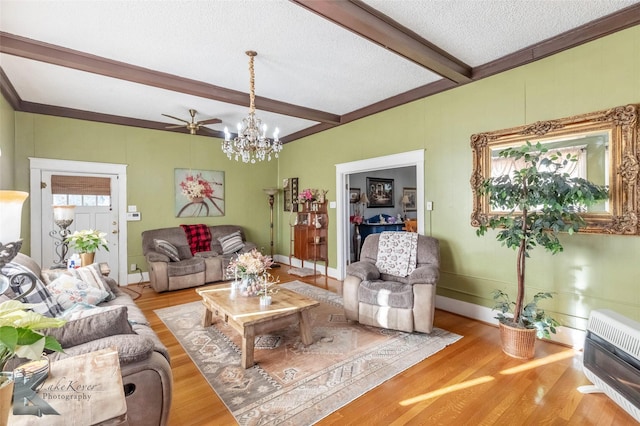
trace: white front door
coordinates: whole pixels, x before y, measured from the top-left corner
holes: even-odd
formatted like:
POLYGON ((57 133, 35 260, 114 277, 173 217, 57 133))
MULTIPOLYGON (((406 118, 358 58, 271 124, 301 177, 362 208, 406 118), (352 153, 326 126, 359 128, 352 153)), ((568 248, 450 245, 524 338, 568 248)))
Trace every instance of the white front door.
MULTIPOLYGON (((75 205, 74 218, 68 229, 71 233, 77 230, 96 230, 106 233, 109 251, 100 248, 95 254, 95 262, 107 262, 111 269, 111 276, 118 277, 119 252, 118 251, 119 215, 117 175, 80 173, 53 171, 43 171, 41 177, 42 181, 41 188, 42 248, 42 267, 48 267, 58 264, 62 259, 61 228, 54 223, 53 206, 58 205, 75 205), (57 190, 52 194, 52 179, 62 179, 84 181, 92 182, 90 178, 97 178, 103 182, 108 182, 108 194, 103 191, 94 194, 89 188, 81 195, 72 189, 64 191, 57 190)), ((75 252, 70 247, 65 259, 67 259, 75 252)))

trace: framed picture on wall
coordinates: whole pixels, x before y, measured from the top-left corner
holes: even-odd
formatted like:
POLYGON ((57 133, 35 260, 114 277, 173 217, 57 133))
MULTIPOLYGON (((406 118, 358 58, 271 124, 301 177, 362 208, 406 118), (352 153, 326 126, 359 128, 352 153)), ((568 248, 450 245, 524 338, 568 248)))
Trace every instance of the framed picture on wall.
POLYGON ((225 216, 224 188, 224 172, 220 171, 181 169, 174 169, 175 192, 174 203, 176 217, 225 216))
POLYGON ((366 180, 367 184, 367 188, 366 188, 369 201, 367 208, 386 207, 394 207, 394 179, 371 178, 367 177, 366 180))
POLYGON ((350 188, 349 193, 349 197, 350 203, 356 203, 359 201, 361 192, 360 188, 350 188))
POLYGON ((289 212, 289 211, 298 212, 298 205, 297 201, 298 195, 298 178, 284 178, 283 181, 283 192, 284 196, 283 207, 284 211, 289 212))
POLYGON ((403 188, 403 195, 402 199, 404 200, 406 195, 408 202, 405 207, 406 212, 407 211, 415 211, 417 210, 416 203, 417 196, 416 195, 416 188, 412 188, 407 187, 403 188))

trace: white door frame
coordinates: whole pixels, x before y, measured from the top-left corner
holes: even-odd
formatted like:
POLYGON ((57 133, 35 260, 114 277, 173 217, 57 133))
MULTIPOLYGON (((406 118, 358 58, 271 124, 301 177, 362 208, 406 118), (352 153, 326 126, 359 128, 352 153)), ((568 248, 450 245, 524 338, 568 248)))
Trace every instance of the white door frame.
POLYGON ((424 181, 424 150, 418 150, 344 163, 336 165, 336 198, 337 202, 336 223, 337 259, 337 279, 342 280, 344 279, 349 248, 348 228, 346 225, 349 220, 349 203, 348 176, 355 173, 411 166, 416 166, 416 191, 417 197, 416 201, 418 224, 418 233, 424 234, 424 214, 425 210, 424 181))
POLYGON ((126 215, 127 185, 126 164, 88 162, 67 160, 60 160, 30 157, 30 196, 31 210, 30 214, 31 222, 31 254, 35 261, 42 265, 41 255, 42 251, 41 230, 42 222, 40 213, 42 206, 40 182, 42 170, 52 171, 108 174, 117 175, 118 195, 118 273, 117 282, 121 285, 127 285, 127 224, 126 215))

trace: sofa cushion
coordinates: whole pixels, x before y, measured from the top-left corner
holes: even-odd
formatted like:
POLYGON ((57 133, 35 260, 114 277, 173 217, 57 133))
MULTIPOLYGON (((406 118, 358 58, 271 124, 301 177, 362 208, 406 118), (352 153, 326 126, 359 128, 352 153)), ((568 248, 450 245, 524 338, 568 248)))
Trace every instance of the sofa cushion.
POLYGON ((383 281, 377 280, 375 281, 363 281, 358 288, 358 301, 366 304, 387 307, 413 309, 413 287, 409 285, 393 281, 383 281))
POLYGON ((97 307, 86 310, 78 309, 63 316, 70 319, 65 325, 59 328, 47 329, 45 333, 56 338, 63 348, 74 346, 104 337, 122 334, 134 334, 133 330, 127 318, 127 310, 126 306, 114 306, 105 308, 97 307))
POLYGON ((172 261, 176 262, 180 261, 179 253, 176 247, 168 241, 160 239, 154 239, 154 246, 156 250, 161 253, 166 255, 172 261))
POLYGON ((189 259, 193 257, 193 255, 189 246, 190 245, 179 245, 175 247, 178 251, 178 255, 180 260, 182 260, 189 259))
POLYGON ((194 258, 178 261, 180 262, 171 262, 167 264, 167 272, 169 277, 181 276, 194 274, 206 271, 205 270, 205 262, 203 258, 195 257, 194 258))
POLYGON ((109 297, 109 293, 102 289, 93 287, 74 277, 67 275, 62 275, 47 285, 47 288, 57 302, 65 309, 72 307, 76 303, 81 302, 96 305, 109 297))
POLYGON ((214 251, 208 251, 206 252, 199 252, 195 254, 195 257, 205 258, 218 257, 220 254, 218 252, 214 251))
POLYGON ((242 239, 240 231, 237 231, 232 233, 218 238, 218 240, 222 248, 222 253, 227 254, 236 253, 244 247, 244 243, 242 239))
POLYGON ((37 277, 26 267, 18 263, 11 262, 2 267, 2 275, 10 277, 14 275, 24 273, 30 275, 31 281, 24 276, 13 279, 10 288, 5 292, 5 296, 9 298, 24 294, 31 288, 32 282, 31 280, 35 280, 35 286, 32 291, 25 296, 21 297, 19 300, 25 303, 35 304, 31 309, 36 312, 48 317, 54 317, 60 314, 64 309, 55 299, 48 290, 43 282, 37 277), (15 286, 13 281, 17 281, 15 286))
POLYGON ((68 270, 71 275, 72 276, 80 280, 93 287, 105 290, 110 294, 106 300, 111 300, 115 298, 115 296, 111 289, 109 285, 104 279, 99 266, 96 262, 94 264, 84 267, 68 270))

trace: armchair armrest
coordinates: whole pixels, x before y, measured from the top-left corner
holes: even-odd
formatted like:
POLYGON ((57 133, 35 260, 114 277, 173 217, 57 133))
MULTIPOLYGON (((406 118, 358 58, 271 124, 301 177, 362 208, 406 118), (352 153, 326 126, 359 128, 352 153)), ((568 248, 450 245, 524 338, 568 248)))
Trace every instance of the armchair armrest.
POLYGON ((427 265, 416 268, 410 275, 409 278, 409 284, 436 284, 439 278, 439 268, 434 265, 427 265))
POLYGON ((362 281, 368 281, 375 280, 380 278, 380 273, 378 269, 374 264, 368 262, 361 261, 355 262, 347 266, 346 274, 354 276, 358 278, 362 281))

